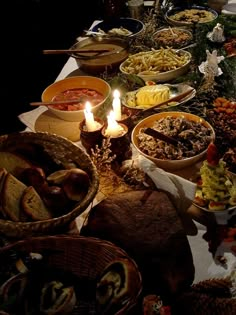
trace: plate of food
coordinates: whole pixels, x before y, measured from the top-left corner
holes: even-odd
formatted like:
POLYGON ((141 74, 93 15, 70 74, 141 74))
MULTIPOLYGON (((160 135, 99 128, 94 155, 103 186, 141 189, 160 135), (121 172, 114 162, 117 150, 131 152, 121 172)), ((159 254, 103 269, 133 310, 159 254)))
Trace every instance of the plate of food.
POLYGON ((196 93, 196 90, 190 86, 186 84, 155 84, 155 81, 154 84, 150 86, 147 82, 145 86, 144 86, 134 91, 130 91, 125 94, 122 99, 122 104, 127 107, 133 109, 140 109, 144 110, 156 105, 161 104, 155 108, 159 109, 168 108, 182 104, 188 101, 194 97, 196 93))
POLYGON ((196 180, 197 185, 195 197, 193 202, 195 206, 205 211, 217 213, 228 212, 236 209, 236 174, 232 173, 228 171, 226 163, 223 159, 219 158, 219 154, 217 148, 213 142, 208 147, 206 160, 204 160, 196 180))

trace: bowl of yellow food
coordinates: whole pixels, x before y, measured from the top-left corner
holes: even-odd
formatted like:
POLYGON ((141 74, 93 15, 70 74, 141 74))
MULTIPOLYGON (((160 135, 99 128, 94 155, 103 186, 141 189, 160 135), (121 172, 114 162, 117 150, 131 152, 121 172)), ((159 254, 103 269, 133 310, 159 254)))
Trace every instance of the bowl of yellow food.
POLYGON ((207 151, 207 147, 215 138, 215 133, 212 127, 207 121, 200 117, 186 112, 168 111, 170 112, 163 112, 152 115, 140 121, 134 128, 131 135, 131 140, 134 147, 140 154, 155 163, 159 167, 165 170, 170 171, 178 170, 193 165, 200 160, 203 159, 207 151))
POLYGON ((90 76, 73 76, 55 82, 46 87, 42 94, 41 98, 43 102, 53 102, 55 103, 48 106, 48 110, 59 118, 63 120, 68 121, 80 122, 85 118, 84 114, 85 104, 87 100, 91 106, 91 111, 95 114, 98 112, 110 97, 111 93, 111 88, 109 84, 104 80, 96 77, 90 76))
POLYGON ((129 91, 124 94, 122 98, 122 104, 128 108, 132 109, 136 109, 145 110, 151 108, 155 106, 156 109, 160 109, 167 108, 179 105, 184 103, 188 101, 196 95, 196 90, 190 86, 186 84, 170 84, 167 83, 163 84, 156 84, 146 85, 138 89, 133 91, 129 91))
POLYGON ((160 48, 162 49, 140 52, 135 54, 131 54, 125 61, 121 63, 119 68, 122 73, 130 75, 131 74, 136 75, 140 77, 145 81, 166 82, 173 80, 187 72, 189 69, 192 57, 191 53, 187 51, 183 50, 178 50, 170 48, 160 48))

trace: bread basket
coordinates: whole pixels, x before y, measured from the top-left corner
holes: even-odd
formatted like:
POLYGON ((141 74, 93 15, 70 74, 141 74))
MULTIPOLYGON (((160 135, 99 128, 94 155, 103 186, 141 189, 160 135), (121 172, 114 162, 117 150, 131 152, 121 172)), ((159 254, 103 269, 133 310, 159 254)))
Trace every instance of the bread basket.
POLYGON ((78 303, 71 314, 87 314, 97 314, 96 310, 95 295, 96 286, 94 285, 106 266, 116 260, 124 258, 128 260, 131 264, 132 271, 134 275, 133 279, 134 289, 129 291, 128 297, 121 304, 120 308, 112 315, 131 314, 136 314, 132 312, 136 308, 142 289, 142 281, 140 273, 135 262, 127 255, 125 251, 110 242, 91 237, 85 237, 77 235, 63 235, 57 236, 34 237, 23 240, 20 240, 4 247, 0 249, 0 257, 2 268, 4 263, 9 263, 9 256, 11 255, 29 252, 38 253, 47 256, 47 264, 52 267, 72 274, 73 279, 78 279, 78 288, 80 284, 79 282, 81 279, 83 286, 83 292, 77 293, 77 299, 78 303), (84 292, 89 292, 88 297, 84 292))
MULTIPOLYGON (((87 193, 81 201, 75 204, 75 206, 63 215, 46 220, 30 222, 15 222, 8 220, 0 219, 0 232, 3 236, 15 238, 22 238, 28 236, 50 234, 60 233, 64 229, 80 214, 87 209, 87 208, 93 200, 97 192, 99 183, 97 171, 89 156, 80 148, 70 141, 60 136, 42 132, 21 132, 0 136, 0 151, 4 151, 19 152, 23 151, 29 155, 33 153, 29 149, 30 146, 41 146, 51 160, 62 167, 67 168, 69 164, 75 165, 88 173, 90 180, 90 185, 87 193)), ((40 160, 40 155, 36 157, 40 160)))

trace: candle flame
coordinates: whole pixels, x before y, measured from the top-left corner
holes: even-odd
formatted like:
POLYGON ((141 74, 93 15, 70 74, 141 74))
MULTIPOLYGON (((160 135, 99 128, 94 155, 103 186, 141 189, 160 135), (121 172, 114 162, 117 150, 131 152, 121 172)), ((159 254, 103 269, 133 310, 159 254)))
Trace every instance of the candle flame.
POLYGON ((114 98, 119 98, 120 97, 120 93, 117 89, 115 90, 114 90, 113 94, 114 98))
POLYGON ((87 112, 91 112, 91 105, 89 101, 86 101, 85 106, 86 113, 87 112))

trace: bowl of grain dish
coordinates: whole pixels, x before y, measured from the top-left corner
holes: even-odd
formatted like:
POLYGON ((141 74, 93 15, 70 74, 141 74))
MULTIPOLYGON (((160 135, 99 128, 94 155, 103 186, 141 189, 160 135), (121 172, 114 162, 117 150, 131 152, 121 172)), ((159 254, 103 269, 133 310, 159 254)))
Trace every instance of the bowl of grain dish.
POLYGON ((145 81, 166 82, 170 81, 186 73, 189 69, 192 57, 191 53, 187 51, 183 50, 178 50, 170 48, 159 48, 161 49, 147 51, 129 55, 129 56, 125 61, 121 63, 119 68, 122 73, 127 74, 131 74, 136 75, 140 77, 145 81))
POLYGON ((175 48, 181 48, 186 46, 189 45, 193 38, 192 32, 189 30, 178 27, 169 27, 167 28, 163 28, 156 31, 153 36, 154 40, 160 48, 161 47, 168 48, 168 47, 175 48))
POLYGON ((218 13, 214 10, 208 7, 196 6, 193 6, 189 7, 176 7, 172 8, 165 13, 165 18, 167 22, 171 25, 178 26, 189 26, 191 27, 196 24, 201 23, 206 23, 210 22, 214 20, 218 17, 218 13))
POLYGON ((149 116, 138 123, 134 128, 132 132, 131 139, 134 148, 143 156, 154 162, 159 167, 167 171, 178 170, 193 165, 200 160, 203 159, 206 154, 208 145, 215 139, 215 132, 211 125, 205 120, 198 116, 184 112, 174 112, 162 112, 149 116), (158 131, 158 137, 146 133, 151 129, 158 131), (165 138, 168 137, 168 140, 160 136, 160 132, 165 138))

